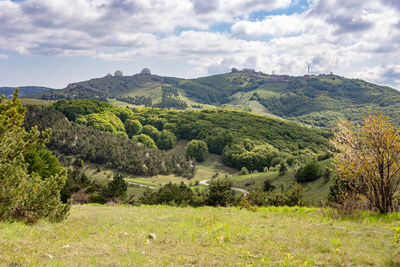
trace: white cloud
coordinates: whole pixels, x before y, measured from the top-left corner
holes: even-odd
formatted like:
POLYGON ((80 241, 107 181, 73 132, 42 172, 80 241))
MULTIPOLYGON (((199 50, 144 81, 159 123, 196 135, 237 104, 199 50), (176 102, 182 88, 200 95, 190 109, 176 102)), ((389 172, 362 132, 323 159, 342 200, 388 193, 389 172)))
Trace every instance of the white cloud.
POLYGON ((7 59, 8 57, 8 56, 4 54, 0 54, 0 59, 7 59))
POLYGON ((368 67, 360 71, 352 73, 352 76, 355 77, 368 80, 373 82, 385 84, 390 85, 400 90, 400 64, 384 64, 382 65, 372 67, 368 67))
MULTIPOLYGON (((310 0, 310 7, 305 12, 286 15, 269 15, 256 20, 250 15, 256 12, 264 12, 287 7, 296 0, 119 0, 27 0, 20 2, 12 2, 8 0, 0 0, 0 51, 9 52, 26 55, 69 56, 87 56, 108 60, 128 60, 139 59, 152 60, 163 59, 184 60, 193 66, 188 75, 197 76, 227 70, 233 67, 251 67, 267 72, 274 71, 296 75, 304 74, 309 63, 315 72, 334 72, 344 75, 350 73, 362 75, 368 70, 375 73, 382 72, 376 65, 386 69, 400 61, 398 53, 400 46, 400 7, 395 0, 310 0), (231 24, 231 32, 225 33, 208 30, 222 23, 231 24)), ((374 81, 390 84, 397 84, 396 75, 386 75, 387 78, 374 81)), ((372 74, 361 77, 376 77, 372 74)))

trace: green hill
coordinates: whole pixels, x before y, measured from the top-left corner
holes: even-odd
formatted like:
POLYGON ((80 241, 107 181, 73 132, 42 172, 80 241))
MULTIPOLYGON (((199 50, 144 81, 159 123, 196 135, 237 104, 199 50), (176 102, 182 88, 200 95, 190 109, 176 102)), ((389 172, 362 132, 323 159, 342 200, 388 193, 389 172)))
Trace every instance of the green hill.
MULTIPOLYGON (((191 110, 181 111, 153 108, 141 108, 131 109, 115 106, 105 102, 90 100, 62 100, 55 103, 50 107, 28 106, 25 125, 28 129, 36 124, 39 129, 53 128, 48 148, 55 152, 65 166, 73 165, 76 159, 80 159, 89 164, 98 164, 88 173, 91 177, 101 176, 98 170, 106 168, 121 172, 126 176, 142 182, 149 181, 157 185, 165 180, 175 182, 191 178, 192 182, 209 179, 218 173, 220 177, 233 174, 244 167, 253 172, 264 172, 278 168, 281 163, 292 162, 290 166, 295 167, 325 153, 329 148, 328 139, 331 135, 329 131, 301 126, 296 123, 258 115, 246 112, 221 109, 206 109, 198 111, 191 110), (200 139, 207 143, 210 154, 209 158, 203 163, 192 162, 185 157, 185 144, 192 139, 200 139), (143 131, 128 137, 127 121, 137 121, 143 131), (155 142, 156 147, 146 147, 133 139, 140 134, 155 142), (174 175, 182 178, 174 179, 174 175)), ((290 168, 288 179, 277 177, 276 184, 285 183, 285 192, 292 187, 294 169, 290 168)), ((325 199, 327 194, 314 191, 317 200, 325 199)))
MULTIPOLYGON (((19 91, 19 96, 23 96, 40 93, 50 90, 54 90, 54 89, 46 87, 36 86, 20 86, 22 87, 18 87, 19 91)), ((16 87, 0 87, 0 95, 4 95, 8 98, 13 96, 14 90, 15 92, 16 87)))
POLYGON ((261 208, 255 212, 237 208, 181 208, 165 206, 142 206, 138 207, 110 205, 74 205, 69 217, 61 223, 52 223, 41 221, 33 226, 20 223, 0 222, 0 265, 11 266, 184 266, 398 266, 400 262, 398 245, 393 244, 393 228, 398 226, 399 213, 394 213, 385 216, 363 215, 358 219, 334 220, 324 215, 321 209, 298 207, 280 207, 261 208))
POLYGON ((283 118, 321 127, 334 127, 338 118, 345 118, 356 121, 360 120, 363 114, 369 110, 387 115, 396 123, 400 123, 400 94, 397 90, 356 79, 349 79, 334 75, 326 75, 301 77, 284 76, 239 71, 194 79, 184 79, 144 74, 137 74, 132 76, 118 77, 109 76, 71 84, 63 90, 52 90, 36 94, 33 97, 44 99, 90 99, 105 100, 122 105, 145 106, 153 106, 181 109, 190 108, 200 108, 221 107, 258 113, 265 115, 273 115, 283 118))

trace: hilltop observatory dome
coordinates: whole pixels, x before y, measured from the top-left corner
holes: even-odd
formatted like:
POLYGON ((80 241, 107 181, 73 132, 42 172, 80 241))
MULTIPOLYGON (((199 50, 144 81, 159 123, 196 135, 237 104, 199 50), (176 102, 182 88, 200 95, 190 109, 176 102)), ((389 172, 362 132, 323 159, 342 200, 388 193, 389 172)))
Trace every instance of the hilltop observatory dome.
POLYGON ((118 70, 116 72, 115 70, 114 77, 123 77, 123 75, 122 71, 118 70))
POLYGON ((151 75, 151 72, 149 68, 143 68, 141 72, 140 73, 140 74, 145 75, 151 75))

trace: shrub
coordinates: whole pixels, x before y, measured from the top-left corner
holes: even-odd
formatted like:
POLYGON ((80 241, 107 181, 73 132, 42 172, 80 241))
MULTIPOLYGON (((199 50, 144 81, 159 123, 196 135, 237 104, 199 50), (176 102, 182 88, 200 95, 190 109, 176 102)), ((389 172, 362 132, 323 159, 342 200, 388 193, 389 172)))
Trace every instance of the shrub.
POLYGON ((240 207, 254 212, 258 210, 258 207, 253 205, 251 205, 251 203, 247 200, 245 199, 241 199, 240 203, 239 204, 240 207))
POLYGON ((191 140, 188 144, 186 148, 186 156, 196 159, 197 160, 195 161, 202 162, 207 158, 208 154, 208 150, 207 145, 204 141, 200 140, 191 140))
POLYGON ((157 149, 157 147, 153 139, 149 136, 145 134, 141 134, 139 135, 135 135, 132 137, 132 141, 137 143, 141 143, 145 146, 149 148, 157 149))
POLYGON ((80 190, 74 193, 71 197, 71 199, 74 204, 82 204, 89 203, 89 195, 86 194, 84 189, 80 189, 80 190))
POLYGON ((332 142, 336 150, 341 152, 334 155, 333 163, 335 167, 333 170, 342 181, 346 182, 353 194, 359 194, 366 198, 371 206, 378 210, 380 213, 384 213, 396 210, 394 200, 394 196, 399 189, 400 181, 400 166, 399 162, 400 146, 400 130, 393 125, 387 117, 379 114, 364 116, 364 124, 361 126, 357 126, 347 121, 340 124, 332 142))
POLYGON ((146 189, 142 196, 139 199, 141 203, 146 204, 158 204, 179 205, 186 205, 193 204, 194 193, 187 185, 182 182, 179 184, 174 184, 170 182, 163 186, 156 192, 149 189, 146 189))
POLYGON ((137 120, 127 119, 124 124, 125 126, 126 132, 130 138, 135 135, 139 134, 142 130, 142 124, 137 120))
POLYGON ((176 137, 171 131, 167 130, 162 130, 160 133, 159 137, 156 141, 155 139, 156 144, 159 149, 167 150, 172 148, 176 145, 177 139, 176 137))
POLYGON ((281 162, 279 169, 279 174, 282 175, 286 173, 288 169, 285 163, 283 162, 281 162))
POLYGON ((263 191, 266 192, 273 191, 275 188, 274 184, 273 186, 271 182, 271 181, 267 179, 267 180, 264 181, 263 187, 263 191))
POLYGON ((114 114, 108 111, 104 111, 106 112, 98 113, 94 113, 83 116, 76 119, 76 122, 82 124, 98 129, 102 131, 114 133, 125 133, 125 127, 121 120, 114 114))
POLYGON ((107 199, 110 200, 117 198, 122 200, 126 197, 127 185, 122 175, 117 173, 118 174, 114 174, 113 180, 108 183, 107 186, 104 191, 104 194, 107 199))
POLYGON ((318 179, 322 174, 322 168, 320 164, 316 161, 311 161, 311 162, 305 165, 304 167, 300 168, 296 174, 296 178, 298 182, 303 182, 312 181, 318 179))
POLYGON ((142 133, 147 135, 151 137, 156 143, 160 135, 160 133, 157 128, 151 125, 144 125, 142 128, 142 133))
POLYGON ((245 175, 249 174, 249 170, 245 167, 242 167, 239 173, 241 175, 245 175))
POLYGON ((208 191, 209 193, 207 201, 207 204, 213 206, 226 206, 231 205, 234 203, 235 199, 233 190, 231 189, 232 185, 232 183, 226 179, 212 179, 209 184, 208 191))
POLYGON ((244 198, 249 201, 251 205, 264 206, 293 206, 302 204, 303 193, 303 189, 301 185, 295 184, 290 191, 284 193, 268 191, 269 192, 264 192, 260 189, 251 190, 248 195, 244 198))

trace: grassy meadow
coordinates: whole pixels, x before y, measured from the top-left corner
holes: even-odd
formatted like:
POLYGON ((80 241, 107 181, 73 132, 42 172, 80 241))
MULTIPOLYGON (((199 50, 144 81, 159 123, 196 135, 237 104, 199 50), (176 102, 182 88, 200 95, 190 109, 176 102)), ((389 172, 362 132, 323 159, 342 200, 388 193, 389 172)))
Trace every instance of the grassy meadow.
POLYGON ((17 266, 21 265, 70 266, 136 266, 140 265, 151 266, 270 266, 395 266, 400 264, 399 246, 393 243, 393 228, 399 226, 399 214, 395 213, 383 216, 373 215, 364 215, 359 218, 335 220, 323 215, 320 209, 298 207, 262 208, 255 212, 233 208, 183 208, 164 206, 143 206, 83 205, 73 207, 67 220, 61 223, 52 223, 41 221, 33 226, 16 223, 0 222, 0 265, 17 266))

